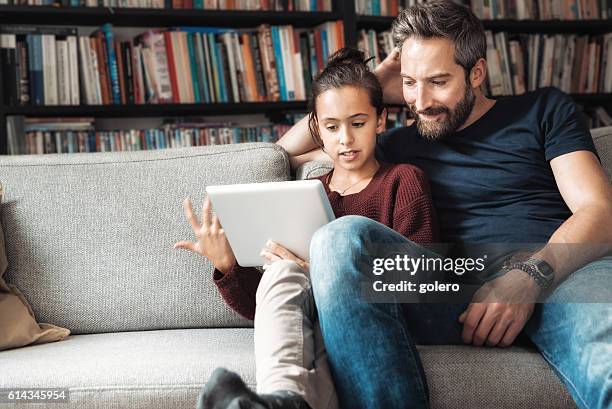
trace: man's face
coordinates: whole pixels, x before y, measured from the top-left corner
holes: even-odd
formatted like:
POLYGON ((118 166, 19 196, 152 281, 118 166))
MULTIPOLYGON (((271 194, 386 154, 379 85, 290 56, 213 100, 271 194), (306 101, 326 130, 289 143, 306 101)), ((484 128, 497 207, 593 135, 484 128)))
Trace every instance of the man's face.
POLYGON ((466 83, 465 70, 454 61, 454 45, 450 40, 441 38, 425 39, 410 38, 404 42, 401 52, 401 73, 403 80, 403 96, 409 108, 412 112, 421 135, 432 140, 439 139, 461 128, 468 118, 474 106, 475 98, 471 86, 466 83))

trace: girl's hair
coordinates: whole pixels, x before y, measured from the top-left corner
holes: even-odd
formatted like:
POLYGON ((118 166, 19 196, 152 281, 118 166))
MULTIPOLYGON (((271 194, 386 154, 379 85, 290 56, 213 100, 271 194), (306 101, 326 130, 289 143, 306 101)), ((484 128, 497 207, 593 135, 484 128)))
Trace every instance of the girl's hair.
POLYGON ((369 96, 369 102, 376 110, 378 116, 384 111, 383 94, 381 86, 375 75, 371 72, 367 66, 367 61, 363 52, 353 48, 345 47, 340 49, 329 57, 327 65, 323 71, 317 75, 312 84, 312 95, 310 101, 309 128, 312 138, 318 146, 323 147, 323 143, 319 133, 317 113, 316 110, 316 100, 319 95, 331 89, 337 89, 346 86, 350 86, 362 88, 366 90, 369 96))

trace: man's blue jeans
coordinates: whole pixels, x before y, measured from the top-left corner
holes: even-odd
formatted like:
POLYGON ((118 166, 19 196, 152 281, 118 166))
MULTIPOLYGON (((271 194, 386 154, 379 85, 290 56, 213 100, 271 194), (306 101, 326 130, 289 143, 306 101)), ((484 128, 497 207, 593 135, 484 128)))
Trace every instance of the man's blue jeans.
MULTIPOLYGON (((462 326, 457 320, 468 304, 400 303, 368 303, 362 296, 362 284, 366 276, 372 277, 373 258, 386 256, 380 253, 386 244, 402 248, 405 254, 419 256, 426 250, 381 224, 360 216, 345 216, 319 229, 313 238, 310 252, 311 278, 323 336, 341 407, 345 409, 402 408, 428 408, 428 392, 424 373, 415 344, 462 344, 461 334, 462 326)), ((612 300, 612 257, 606 257, 591 263, 575 272, 556 289, 543 304, 538 304, 524 331, 561 378, 580 409, 612 408, 612 303, 572 303, 567 300, 584 299, 612 300)))

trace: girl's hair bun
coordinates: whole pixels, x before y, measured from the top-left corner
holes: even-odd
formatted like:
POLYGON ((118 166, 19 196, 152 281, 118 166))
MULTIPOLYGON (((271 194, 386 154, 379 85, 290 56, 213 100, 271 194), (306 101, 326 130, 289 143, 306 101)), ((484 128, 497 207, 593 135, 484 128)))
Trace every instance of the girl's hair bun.
POLYGON ((361 65, 366 66, 365 53, 357 49, 349 47, 345 47, 340 49, 333 54, 328 58, 328 62, 327 66, 329 67, 341 65, 361 65))

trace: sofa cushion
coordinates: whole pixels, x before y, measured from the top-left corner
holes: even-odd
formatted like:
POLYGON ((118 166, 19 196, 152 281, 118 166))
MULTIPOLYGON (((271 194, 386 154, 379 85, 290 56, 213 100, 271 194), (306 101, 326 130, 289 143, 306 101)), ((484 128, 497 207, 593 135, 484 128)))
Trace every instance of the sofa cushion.
POLYGON ((250 326, 250 322, 243 319, 226 307, 212 280, 212 268, 206 259, 183 250, 173 250, 173 244, 180 240, 194 240, 193 232, 185 217, 181 201, 190 196, 199 215, 206 185, 288 180, 290 175, 288 158, 284 150, 274 144, 256 143, 152 151, 0 157, 0 178, 7 186, 1 219, 5 232, 9 265, 5 279, 19 287, 31 304, 39 321, 52 323, 70 329, 74 334, 172 328, 250 326))
MULTIPOLYGON (((58 341, 68 336, 70 332, 69 330, 45 323, 37 324, 34 314, 28 302, 16 286, 6 283, 3 277, 7 267, 7 260, 5 251, 4 232, 0 223, 0 350, 15 348, 30 344, 37 344, 58 341)), ((0 186, 0 206, 2 205, 3 189, 2 183, 0 186)))
MULTIPOLYGON (((63 342, 29 347, 0 353, 0 365, 4 373, 12 373, 11 377, 0 377, 0 388, 13 387, 39 387, 70 388, 70 404, 58 408, 111 408, 152 409, 156 408, 193 409, 199 392, 215 367, 222 366, 239 373, 251 388, 255 388, 252 329, 195 329, 191 330, 169 330, 71 336, 63 342)), ((521 347, 513 347, 505 349, 463 346, 419 346, 428 381, 433 409, 453 409, 476 408, 488 409, 523 408, 562 409, 575 407, 559 380, 539 354, 521 347)))
POLYGON ((607 127, 598 128, 591 130, 595 145, 601 160, 602 165, 608 176, 611 183, 612 183, 612 126, 607 127))
POLYGON ((200 329, 122 332, 71 336, 59 343, 32 346, 0 352, 0 365, 3 373, 12 375, 0 377, 0 388, 10 387, 37 388, 69 388, 70 405, 50 405, 54 408, 126 408, 135 409, 174 408, 194 408, 198 393, 216 366, 231 368, 240 373, 251 388, 255 386, 254 374, 253 333, 252 329, 200 329))

